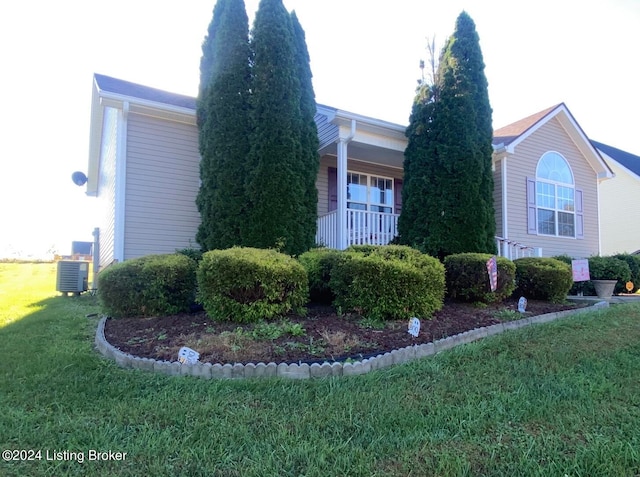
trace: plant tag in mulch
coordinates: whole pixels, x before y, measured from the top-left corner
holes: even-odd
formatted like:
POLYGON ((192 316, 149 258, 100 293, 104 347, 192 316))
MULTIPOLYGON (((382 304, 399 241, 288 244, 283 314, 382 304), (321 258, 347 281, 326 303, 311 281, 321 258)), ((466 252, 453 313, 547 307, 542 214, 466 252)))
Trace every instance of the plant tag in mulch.
POLYGON ((417 337, 419 333, 420 329, 420 321, 418 318, 414 317, 412 318, 411 318, 409 322, 408 331, 412 336, 417 337))
POLYGON ((527 299, 524 297, 520 297, 519 301, 518 302, 518 311, 521 313, 525 313, 527 305, 527 299))
POLYGON ((197 363, 200 355, 199 353, 192 349, 187 347, 183 347, 179 350, 178 357, 178 361, 182 364, 193 364, 197 363))

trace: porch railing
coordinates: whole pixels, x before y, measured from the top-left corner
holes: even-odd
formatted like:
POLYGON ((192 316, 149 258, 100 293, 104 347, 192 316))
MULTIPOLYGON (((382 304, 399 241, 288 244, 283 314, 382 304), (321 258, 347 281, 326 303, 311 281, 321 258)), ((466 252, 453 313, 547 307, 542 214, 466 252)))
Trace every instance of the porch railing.
POLYGON ((511 260, 524 257, 542 257, 542 249, 525 245, 521 243, 497 236, 495 238, 499 256, 505 257, 511 260))
MULTIPOLYGON (((347 208, 345 230, 347 246, 368 244, 373 245, 387 245, 397 234, 397 226, 398 214, 385 213, 350 209, 347 208)), ((338 225, 337 216, 337 211, 333 211, 319 217, 317 223, 316 243, 331 248, 339 248, 337 236, 338 225)))
MULTIPOLYGON (((366 244, 377 245, 387 245, 397 234, 397 225, 398 215, 396 214, 347 209, 347 220, 345 232, 347 242, 346 246, 366 244)), ((326 247, 338 249, 337 232, 338 228, 337 211, 332 211, 318 217, 317 224, 316 243, 326 247)), ((498 251, 498 255, 513 260, 523 257, 542 257, 542 249, 528 246, 518 242, 496 236, 495 238, 498 251)))
POLYGON ((318 216, 317 222, 316 239, 316 244, 322 246, 337 249, 337 211, 333 211, 328 213, 318 216))

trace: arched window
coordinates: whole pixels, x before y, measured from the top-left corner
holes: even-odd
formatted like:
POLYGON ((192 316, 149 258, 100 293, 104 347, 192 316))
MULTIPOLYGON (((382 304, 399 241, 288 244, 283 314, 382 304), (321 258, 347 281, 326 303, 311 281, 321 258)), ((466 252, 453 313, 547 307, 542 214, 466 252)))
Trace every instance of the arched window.
POLYGON ((535 232, 539 234, 566 237, 582 237, 582 192, 576 189, 572 171, 566 159, 560 154, 556 152, 547 152, 540 159, 537 166, 535 181, 530 179, 531 185, 535 184, 535 195, 528 186, 530 206, 536 204, 534 210, 530 207, 529 232, 535 232), (532 213, 535 212, 535 219, 532 213))

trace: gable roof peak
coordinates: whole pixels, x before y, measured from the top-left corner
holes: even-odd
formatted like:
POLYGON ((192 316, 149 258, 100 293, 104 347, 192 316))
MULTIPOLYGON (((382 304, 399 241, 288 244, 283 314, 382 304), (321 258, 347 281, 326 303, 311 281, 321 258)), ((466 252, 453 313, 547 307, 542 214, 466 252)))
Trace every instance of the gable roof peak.
POLYGON ((554 113, 563 107, 568 113, 568 109, 564 103, 559 103, 550 107, 495 130, 493 136, 493 144, 506 146, 521 136, 545 118, 555 115, 554 113))

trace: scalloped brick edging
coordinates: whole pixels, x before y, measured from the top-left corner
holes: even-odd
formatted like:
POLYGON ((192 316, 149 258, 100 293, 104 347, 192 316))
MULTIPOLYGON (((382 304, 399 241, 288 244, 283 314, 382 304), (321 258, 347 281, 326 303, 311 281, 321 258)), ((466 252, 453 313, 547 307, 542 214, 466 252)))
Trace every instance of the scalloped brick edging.
POLYGON ((209 363, 183 364, 138 357, 122 352, 106 341, 104 330, 107 317, 101 319, 96 330, 95 343, 97 350, 105 357, 114 360, 119 367, 138 369, 178 376, 187 375, 208 379, 234 379, 276 377, 299 379, 334 376, 348 376, 364 374, 374 370, 380 369, 433 355, 443 351, 487 337, 499 334, 505 331, 517 329, 534 324, 544 323, 578 313, 609 307, 608 302, 604 301, 587 308, 550 313, 475 329, 429 343, 409 346, 356 362, 329 362, 308 364, 304 363, 255 363, 213 364, 209 363))

